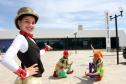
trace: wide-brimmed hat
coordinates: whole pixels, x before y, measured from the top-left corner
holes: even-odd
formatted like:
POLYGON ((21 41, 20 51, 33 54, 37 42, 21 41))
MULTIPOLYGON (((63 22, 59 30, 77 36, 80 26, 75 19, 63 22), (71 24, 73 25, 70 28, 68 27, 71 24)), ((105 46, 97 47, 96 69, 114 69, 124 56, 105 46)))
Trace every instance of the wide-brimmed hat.
POLYGON ((33 9, 29 7, 23 7, 19 9, 17 13, 17 15, 15 19, 15 24, 18 29, 19 29, 19 27, 17 23, 19 19, 20 19, 25 16, 28 16, 29 15, 34 17, 36 22, 37 22, 39 18, 38 14, 35 13, 35 11, 33 11, 33 9))

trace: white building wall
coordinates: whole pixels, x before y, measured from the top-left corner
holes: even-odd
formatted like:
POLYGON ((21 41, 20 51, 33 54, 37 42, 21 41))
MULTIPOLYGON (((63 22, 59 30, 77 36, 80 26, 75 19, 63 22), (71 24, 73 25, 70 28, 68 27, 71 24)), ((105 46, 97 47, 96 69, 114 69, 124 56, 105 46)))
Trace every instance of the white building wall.
MULTIPOLYGON (((60 30, 61 29, 57 30, 41 30, 33 32, 36 34, 34 34, 35 38, 67 38, 68 35, 68 38, 73 38, 75 37, 74 32, 73 30, 62 30, 64 29, 60 30)), ((106 30, 84 30, 82 31, 78 31, 76 37, 79 38, 85 38, 96 37, 94 38, 98 37, 102 37, 106 38, 106 30)), ((16 35, 17 35, 19 31, 15 31, 17 30, 13 31, 0 31, 0 39, 14 39, 16 35)), ((124 31, 123 30, 119 30, 118 32, 119 36, 119 46, 121 47, 125 47, 126 45, 126 38, 125 40, 126 36, 126 35, 124 31)), ((115 32, 115 30, 110 30, 110 37, 116 37, 115 32)))

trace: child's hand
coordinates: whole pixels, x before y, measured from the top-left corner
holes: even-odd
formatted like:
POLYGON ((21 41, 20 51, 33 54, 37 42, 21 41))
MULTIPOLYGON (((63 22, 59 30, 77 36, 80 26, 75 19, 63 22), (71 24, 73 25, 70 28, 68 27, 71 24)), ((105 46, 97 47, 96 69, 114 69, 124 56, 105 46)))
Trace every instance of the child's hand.
POLYGON ((48 49, 49 50, 53 50, 53 48, 49 45, 47 45, 48 49))
POLYGON ((83 78, 87 78, 88 76, 87 77, 87 73, 86 71, 83 77, 83 78))
POLYGON ((45 48, 45 51, 53 50, 53 48, 49 45, 46 44, 44 50, 45 48))
POLYGON ((73 63, 73 61, 71 61, 70 65, 74 64, 73 63))
POLYGON ((85 76, 87 76, 87 72, 85 72, 85 76))
POLYGON ((30 76, 37 74, 39 70, 37 66, 39 65, 37 64, 33 64, 33 65, 27 68, 24 68, 28 71, 29 75, 30 76))

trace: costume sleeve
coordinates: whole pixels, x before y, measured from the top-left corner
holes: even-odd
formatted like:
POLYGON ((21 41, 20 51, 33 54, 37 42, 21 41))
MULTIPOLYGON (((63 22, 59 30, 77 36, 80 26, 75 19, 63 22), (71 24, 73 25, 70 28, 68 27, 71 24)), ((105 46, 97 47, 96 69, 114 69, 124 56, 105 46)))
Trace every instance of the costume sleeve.
POLYGON ((97 67, 97 73, 101 76, 103 76, 103 71, 104 73, 103 67, 99 67, 98 69, 97 67))
POLYGON ((6 67, 12 71, 15 72, 18 70, 19 66, 16 62, 15 63, 14 57, 18 55, 17 54, 19 50, 24 50, 22 52, 26 51, 28 48, 29 47, 26 47, 27 45, 25 44, 27 44, 27 41, 24 41, 27 39, 23 38, 25 37, 21 35, 17 35, 16 37, 9 48, 8 49, 5 54, 1 60, 1 63, 6 67), (25 46, 23 45, 26 45, 26 46, 25 46))
POLYGON ((45 53, 45 49, 41 49, 40 52, 40 56, 44 54, 45 53))

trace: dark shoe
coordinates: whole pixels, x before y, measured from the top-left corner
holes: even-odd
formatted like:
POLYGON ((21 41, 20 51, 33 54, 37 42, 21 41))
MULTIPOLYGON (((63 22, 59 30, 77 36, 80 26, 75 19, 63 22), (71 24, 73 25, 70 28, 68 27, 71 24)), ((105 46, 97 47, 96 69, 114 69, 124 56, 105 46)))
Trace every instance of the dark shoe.
POLYGON ((58 77, 56 73, 56 71, 54 71, 53 76, 54 77, 58 77))
POLYGON ((75 71, 71 70, 73 71, 67 72, 67 74, 71 74, 75 71))

